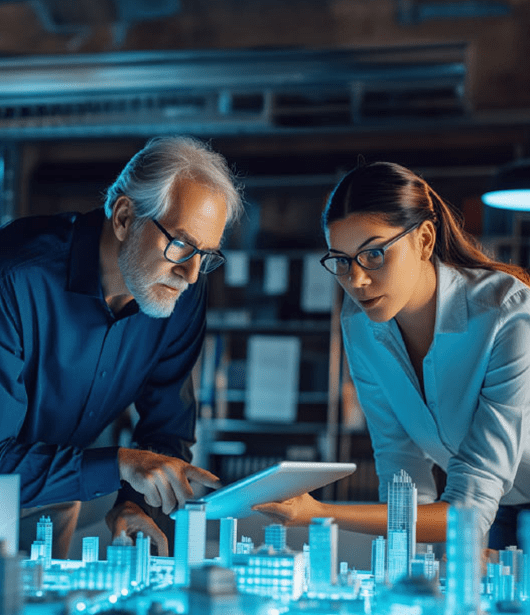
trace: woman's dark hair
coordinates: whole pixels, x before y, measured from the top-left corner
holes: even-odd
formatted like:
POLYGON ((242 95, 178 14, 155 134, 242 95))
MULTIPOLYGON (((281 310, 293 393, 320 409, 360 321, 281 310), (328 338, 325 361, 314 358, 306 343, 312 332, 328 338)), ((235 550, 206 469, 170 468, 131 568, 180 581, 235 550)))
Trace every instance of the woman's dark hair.
POLYGON ((481 268, 506 272, 530 286, 530 274, 522 267, 497 261, 485 254, 478 241, 463 229, 463 218, 457 213, 421 178, 408 169, 395 163, 378 162, 369 164, 361 164, 346 174, 334 189, 327 202, 322 215, 322 226, 325 232, 331 223, 345 218, 352 213, 372 214, 380 216, 391 226, 407 228, 430 219, 437 227, 437 236, 433 254, 443 262, 455 267, 481 268))

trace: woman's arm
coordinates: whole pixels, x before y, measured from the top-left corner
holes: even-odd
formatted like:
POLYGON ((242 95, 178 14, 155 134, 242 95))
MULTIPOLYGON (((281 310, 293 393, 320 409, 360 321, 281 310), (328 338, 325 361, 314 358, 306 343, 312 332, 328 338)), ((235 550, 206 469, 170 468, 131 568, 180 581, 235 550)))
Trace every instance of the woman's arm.
MULTIPOLYGON (((255 506, 254 510, 267 514, 273 521, 289 525, 308 525, 313 517, 332 517, 340 528, 361 533, 377 535, 387 535, 387 504, 336 504, 320 502, 308 494, 305 494, 279 503, 275 502, 255 506)), ((416 537, 417 541, 427 543, 442 542, 446 541, 446 516, 449 505, 447 502, 435 502, 435 503, 419 505, 417 509, 417 518, 416 537)))

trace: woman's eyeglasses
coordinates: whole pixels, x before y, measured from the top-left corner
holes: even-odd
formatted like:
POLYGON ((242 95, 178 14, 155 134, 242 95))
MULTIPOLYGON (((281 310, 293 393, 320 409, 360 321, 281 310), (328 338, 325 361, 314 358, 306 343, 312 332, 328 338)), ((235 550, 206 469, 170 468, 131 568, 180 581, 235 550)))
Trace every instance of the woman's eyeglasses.
POLYGON ((385 251, 402 238, 417 228, 420 224, 418 223, 409 228, 387 243, 377 248, 372 248, 360 251, 356 255, 352 257, 342 254, 335 255, 330 252, 320 259, 320 263, 332 274, 338 276, 349 274, 354 260, 362 268, 368 270, 376 270, 380 268, 384 265, 385 251))

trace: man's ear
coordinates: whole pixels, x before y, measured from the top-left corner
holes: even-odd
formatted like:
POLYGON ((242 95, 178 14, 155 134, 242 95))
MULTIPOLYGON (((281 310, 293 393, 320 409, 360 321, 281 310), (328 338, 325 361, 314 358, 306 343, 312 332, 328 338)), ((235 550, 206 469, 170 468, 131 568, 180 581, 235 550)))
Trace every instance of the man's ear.
POLYGON ((131 225, 134 219, 134 213, 131 200, 125 195, 119 196, 114 205, 112 213, 112 224, 115 235, 120 242, 123 242, 127 236, 131 225))
POLYGON ((422 223, 419 229, 420 231, 420 240, 422 259, 426 261, 430 259, 433 253, 436 240, 436 228, 434 224, 431 220, 427 220, 422 223))

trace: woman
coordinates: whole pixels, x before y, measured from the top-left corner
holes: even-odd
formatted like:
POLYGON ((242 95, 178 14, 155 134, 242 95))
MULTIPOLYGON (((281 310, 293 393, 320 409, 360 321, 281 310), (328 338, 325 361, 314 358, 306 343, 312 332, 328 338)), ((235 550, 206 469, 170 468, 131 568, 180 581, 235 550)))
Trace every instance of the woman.
MULTIPOLYGON (((402 468, 410 475, 418 490, 417 541, 426 542, 445 541, 447 507, 459 503, 477 507, 481 532, 486 535, 502 503, 496 524, 490 535, 490 548, 499 548, 516 543, 515 515, 530 501, 530 277, 522 268, 497 262, 487 257, 464 231, 453 213, 425 181, 404 167, 387 162, 359 166, 347 174, 333 190, 323 214, 323 228, 330 251, 320 261, 346 291, 342 314, 343 339, 352 376, 372 440, 380 486, 380 501, 386 501, 388 483, 402 468), (438 501, 432 470, 435 463, 447 472, 446 488, 438 501), (507 527, 501 520, 508 515, 507 527)), ((312 517, 334 517, 340 527, 373 534, 386 533, 386 504, 348 505, 322 504, 307 494, 282 503, 270 503, 256 508, 290 524, 308 523, 312 517)))

